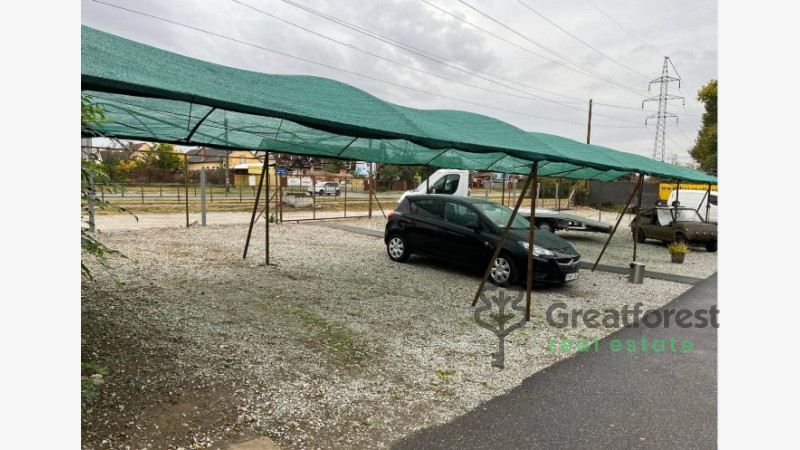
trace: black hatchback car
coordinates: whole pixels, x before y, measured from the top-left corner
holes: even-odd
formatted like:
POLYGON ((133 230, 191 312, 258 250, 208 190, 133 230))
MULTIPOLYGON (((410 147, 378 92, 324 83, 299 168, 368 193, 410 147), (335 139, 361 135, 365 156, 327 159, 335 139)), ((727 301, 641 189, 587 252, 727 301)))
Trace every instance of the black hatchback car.
MULTIPOLYGON (((469 197, 458 197, 420 194, 407 196, 389 216, 386 226, 384 239, 390 259, 400 262, 406 261, 413 252, 454 263, 486 268, 512 213, 510 208, 490 201, 469 197)), ((570 243, 552 233, 537 229, 535 233, 533 282, 537 284, 562 284, 578 278, 580 256, 570 243)), ((490 279, 495 284, 503 286, 516 284, 523 281, 527 272, 527 262, 529 221, 517 214, 498 258, 493 262, 490 279)))

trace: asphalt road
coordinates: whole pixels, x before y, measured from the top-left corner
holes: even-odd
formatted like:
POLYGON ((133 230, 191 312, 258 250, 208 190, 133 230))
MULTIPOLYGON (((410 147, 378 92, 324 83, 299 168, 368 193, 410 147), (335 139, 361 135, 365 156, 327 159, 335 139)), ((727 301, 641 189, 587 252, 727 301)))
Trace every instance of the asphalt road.
MULTIPOLYGON (((599 341, 598 352, 580 353, 532 376, 508 394, 493 399, 447 424, 423 430, 395 444, 394 449, 672 449, 717 449, 717 330, 712 326, 683 328, 677 327, 673 317, 670 326, 650 328, 645 326, 625 328, 599 341), (652 348, 654 340, 665 340, 666 351, 657 353, 652 348), (610 344, 619 339, 623 346, 619 352, 611 352, 610 344), (692 351, 684 352, 681 348, 682 341, 692 341, 692 351), (637 350, 631 353, 627 347, 627 340, 635 341, 637 350), (670 349, 670 338, 676 338, 675 353, 670 349), (646 339, 648 352, 642 352, 642 338, 646 339)), ((661 309, 708 310, 717 303, 717 277, 716 272, 661 309)), ((696 316, 683 323, 700 323, 696 316)))

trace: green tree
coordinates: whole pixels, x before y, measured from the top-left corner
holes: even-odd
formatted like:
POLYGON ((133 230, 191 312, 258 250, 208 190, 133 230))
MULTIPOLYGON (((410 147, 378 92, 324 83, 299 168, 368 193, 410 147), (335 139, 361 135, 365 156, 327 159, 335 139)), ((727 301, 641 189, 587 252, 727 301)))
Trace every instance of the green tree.
POLYGON ((393 165, 387 164, 381 166, 377 174, 377 180, 383 183, 388 183, 398 181, 405 181, 411 185, 414 185, 415 181, 419 178, 422 172, 423 166, 393 165))
MULTIPOLYGON (((96 193, 98 189, 108 189, 110 180, 102 165, 92 161, 82 161, 81 168, 81 203, 82 207, 81 238, 82 255, 81 260, 81 278, 90 281, 94 280, 94 274, 84 260, 84 256, 97 260, 102 268, 110 275, 114 277, 113 270, 108 261, 108 256, 125 256, 117 251, 109 248, 97 239, 92 231, 94 227, 93 218, 93 210, 113 209, 128 212, 124 209, 97 198, 96 193)), ((90 96, 82 94, 81 99, 81 135, 86 136, 100 136, 94 129, 96 125, 106 121, 102 108, 95 106, 90 96)))
POLYGON ((185 166, 185 161, 183 156, 177 152, 173 144, 158 143, 150 151, 145 154, 141 161, 142 165, 153 167, 163 171, 172 172, 182 171, 185 166))
POLYGON ((334 173, 338 173, 342 169, 346 169, 347 165, 345 161, 338 159, 326 158, 322 166, 322 170, 327 172, 334 173))
POLYGON ((689 152, 690 156, 699 164, 699 169, 712 174, 717 174, 717 93, 718 89, 717 84, 717 80, 712 80, 700 90, 697 97, 705 106, 705 112, 702 118, 702 127, 698 134, 696 142, 694 146, 689 152))

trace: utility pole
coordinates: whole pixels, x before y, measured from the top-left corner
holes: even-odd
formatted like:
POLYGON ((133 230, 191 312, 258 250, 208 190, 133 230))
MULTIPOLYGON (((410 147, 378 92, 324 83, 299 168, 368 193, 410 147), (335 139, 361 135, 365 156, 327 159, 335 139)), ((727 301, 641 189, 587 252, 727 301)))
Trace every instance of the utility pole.
POLYGON ((667 113, 667 104, 668 100, 678 99, 683 100, 685 105, 685 98, 668 94, 668 86, 670 82, 677 81, 680 89, 680 78, 672 77, 668 75, 668 64, 672 64, 668 57, 665 57, 661 76, 651 81, 648 86, 648 92, 653 83, 660 83, 660 93, 658 97, 653 97, 643 100, 642 105, 644 109, 644 102, 649 101, 658 101, 658 113, 646 117, 645 126, 648 119, 657 118, 657 125, 655 141, 653 153, 653 159, 657 160, 664 161, 665 149, 665 135, 666 119, 673 116, 678 122, 678 117, 673 114, 667 113))
POLYGON ((593 99, 590 99, 589 102, 588 118, 587 135, 587 139, 586 143, 590 145, 591 131, 592 107, 593 99))

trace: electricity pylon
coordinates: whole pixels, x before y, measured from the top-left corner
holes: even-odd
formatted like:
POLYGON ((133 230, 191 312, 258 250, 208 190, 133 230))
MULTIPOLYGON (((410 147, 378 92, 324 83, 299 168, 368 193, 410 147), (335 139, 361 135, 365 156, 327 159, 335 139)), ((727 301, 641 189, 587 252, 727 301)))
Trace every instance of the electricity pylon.
POLYGON ((653 159, 657 160, 664 161, 665 149, 665 137, 666 119, 673 117, 678 121, 678 116, 667 112, 667 105, 668 100, 681 99, 685 103, 685 99, 682 97, 668 94, 668 86, 670 82, 677 81, 680 89, 680 78, 672 77, 668 75, 668 68, 669 58, 665 57, 661 76, 651 81, 648 86, 648 93, 653 83, 660 83, 660 93, 658 97, 653 97, 643 100, 642 105, 644 109, 644 102, 649 101, 658 101, 658 112, 647 117, 645 123, 647 125, 647 119, 657 118, 657 125, 655 141, 653 153, 653 159))

